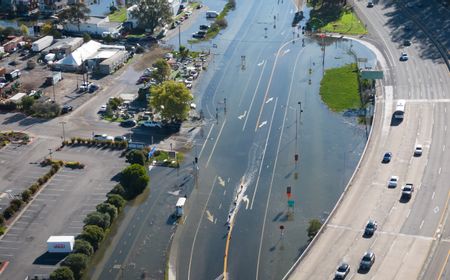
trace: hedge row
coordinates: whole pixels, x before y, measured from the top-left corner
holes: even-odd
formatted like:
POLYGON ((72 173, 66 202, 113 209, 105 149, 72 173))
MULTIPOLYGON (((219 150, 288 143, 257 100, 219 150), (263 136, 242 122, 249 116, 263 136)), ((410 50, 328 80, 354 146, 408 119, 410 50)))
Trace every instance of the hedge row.
POLYGON ((127 149, 128 145, 129 144, 125 141, 121 141, 103 140, 99 140, 80 138, 71 138, 71 140, 67 140, 63 141, 62 145, 65 146, 85 145, 86 146, 106 147, 114 149, 127 149))
POLYGON ((34 183, 21 193, 20 198, 16 198, 10 201, 10 205, 6 208, 0 216, 0 235, 3 234, 5 222, 13 217, 15 213, 24 207, 31 199, 36 192, 61 168, 62 164, 59 162, 53 162, 51 168, 47 173, 42 176, 34 183))
POLYGON ((42 167, 43 166, 46 166, 51 165, 56 163, 60 165, 68 168, 77 169, 84 169, 85 165, 83 163, 77 162, 65 162, 61 160, 55 160, 47 158, 45 160, 41 162, 42 167))

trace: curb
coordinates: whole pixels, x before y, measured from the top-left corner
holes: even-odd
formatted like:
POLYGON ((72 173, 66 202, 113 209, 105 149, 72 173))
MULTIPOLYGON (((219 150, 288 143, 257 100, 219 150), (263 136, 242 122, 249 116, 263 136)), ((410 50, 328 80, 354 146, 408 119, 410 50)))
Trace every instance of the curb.
POLYGON ((6 262, 3 262, 0 268, 0 275, 2 274, 9 264, 9 261, 4 261, 6 262))

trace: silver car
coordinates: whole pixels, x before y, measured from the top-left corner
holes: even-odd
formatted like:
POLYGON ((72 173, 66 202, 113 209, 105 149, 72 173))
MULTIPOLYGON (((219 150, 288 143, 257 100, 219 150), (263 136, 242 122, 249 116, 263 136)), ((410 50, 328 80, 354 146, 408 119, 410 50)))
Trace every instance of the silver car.
POLYGON ((344 262, 338 266, 336 271, 335 274, 335 278, 333 279, 345 279, 347 275, 348 275, 350 271, 350 265, 344 262))

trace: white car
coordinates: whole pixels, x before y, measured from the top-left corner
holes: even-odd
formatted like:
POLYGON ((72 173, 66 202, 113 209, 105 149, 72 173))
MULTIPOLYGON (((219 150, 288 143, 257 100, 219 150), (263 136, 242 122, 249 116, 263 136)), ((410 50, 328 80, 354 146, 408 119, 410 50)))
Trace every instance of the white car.
POLYGON ((161 128, 161 123, 153 121, 144 121, 142 124, 142 126, 147 127, 153 128, 158 127, 156 128, 161 128))
POLYGON ((388 182, 388 187, 393 188, 397 187, 398 182, 399 178, 398 176, 391 176, 391 177, 388 182))
POLYGON ((102 113, 106 111, 107 107, 107 106, 105 103, 103 106, 102 104, 98 112, 102 113))
POLYGON ((420 144, 416 145, 414 152, 414 156, 419 157, 422 155, 423 149, 422 145, 418 145, 420 144))
POLYGON ((98 135, 94 135, 93 138, 95 140, 100 140, 105 141, 103 140, 108 140, 108 135, 104 134, 96 134, 98 135))
POLYGON ((404 52, 401 53, 400 61, 407 61, 409 59, 408 55, 404 52))

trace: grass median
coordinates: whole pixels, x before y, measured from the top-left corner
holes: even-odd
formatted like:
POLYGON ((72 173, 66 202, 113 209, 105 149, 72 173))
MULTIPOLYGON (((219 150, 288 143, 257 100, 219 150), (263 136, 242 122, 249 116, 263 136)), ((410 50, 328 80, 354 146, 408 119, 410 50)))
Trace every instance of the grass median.
POLYGON ((350 109, 359 109, 361 106, 358 83, 358 72, 356 64, 347 64, 345 66, 326 70, 320 86, 320 94, 323 101, 333 112, 340 112, 350 109))

